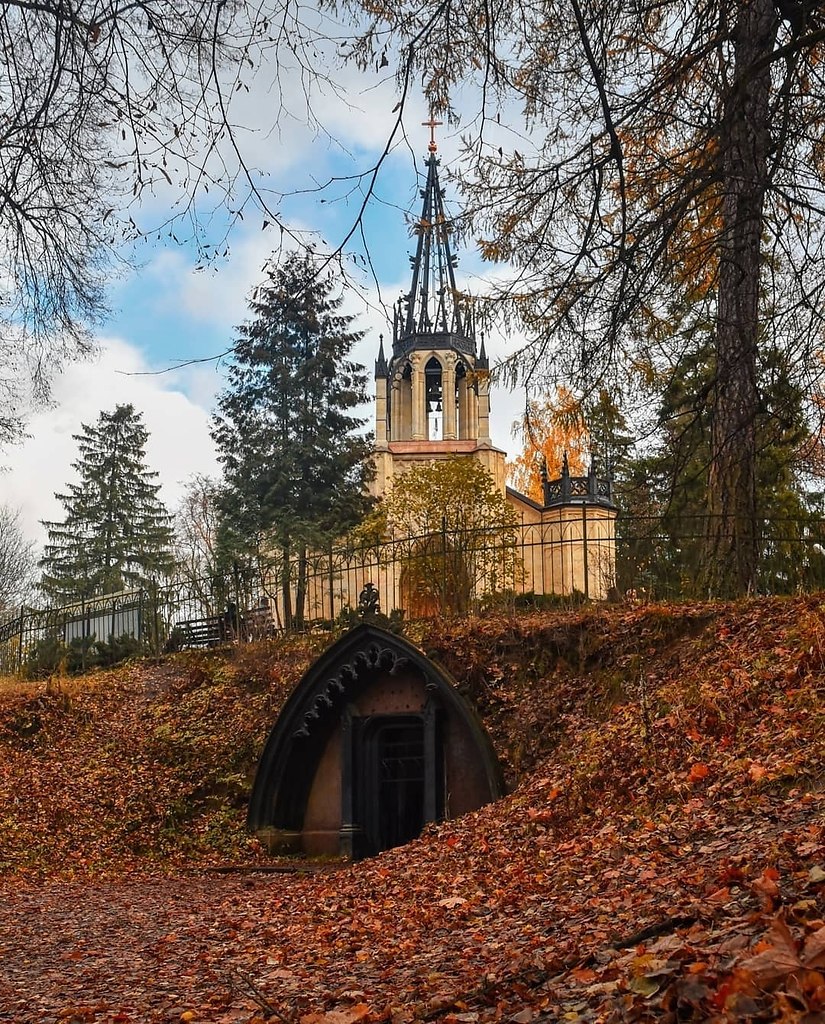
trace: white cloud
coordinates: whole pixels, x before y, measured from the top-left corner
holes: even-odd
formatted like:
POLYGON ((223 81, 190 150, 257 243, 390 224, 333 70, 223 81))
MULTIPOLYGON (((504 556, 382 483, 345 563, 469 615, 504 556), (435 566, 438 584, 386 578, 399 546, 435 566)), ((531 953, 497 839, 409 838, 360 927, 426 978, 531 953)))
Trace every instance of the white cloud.
POLYGON ((258 230, 235 234, 233 239, 231 256, 225 261, 199 271, 194 270, 195 265, 182 250, 164 250, 151 262, 144 272, 144 278, 149 279, 157 290, 152 300, 155 310, 162 315, 175 311, 182 312, 194 322, 207 323, 222 330, 229 340, 233 328, 242 322, 246 315, 248 298, 252 287, 262 279, 264 266, 272 252, 277 233, 258 230))
MULTIPOLYGON (((0 476, 0 500, 21 510, 21 523, 27 535, 41 545, 46 537, 39 520, 62 520, 65 511, 54 495, 76 478, 70 464, 77 458, 77 443, 71 436, 80 432, 82 423, 95 424, 101 410, 112 410, 116 405, 130 403, 141 412, 150 435, 146 455, 148 468, 158 472, 162 499, 171 510, 177 503, 186 480, 194 473, 217 474, 217 464, 209 430, 209 406, 211 399, 205 373, 199 381, 199 404, 183 392, 174 376, 128 376, 150 370, 139 350, 122 339, 101 339, 101 354, 97 360, 71 365, 53 381, 53 407, 39 411, 28 421, 29 440, 9 450, 2 459, 7 469, 0 476)), ((220 380, 213 372, 215 387, 220 380)))
MULTIPOLYGON (((0 475, 0 500, 20 508, 25 530, 40 543, 45 537, 38 520, 61 519, 63 508, 53 497, 73 476, 70 465, 78 453, 72 436, 85 423, 95 422, 101 410, 129 401, 142 411, 151 436, 146 461, 161 474, 164 500, 170 508, 176 504, 183 482, 195 472, 218 473, 209 430, 209 411, 222 384, 222 368, 211 363, 191 365, 161 376, 127 376, 152 369, 139 345, 119 338, 102 339, 103 351, 98 361, 70 366, 53 382, 54 407, 38 412, 29 422, 30 439, 0 458, 10 469, 0 475)), ((231 343, 234 328, 246 318, 248 297, 279 238, 276 227, 264 231, 248 222, 233 231, 229 261, 196 273, 190 255, 183 249, 160 250, 141 271, 145 323, 160 331, 166 318, 187 320, 196 336, 201 324, 231 343)), ((363 166, 382 149, 392 122, 393 86, 388 81, 373 89, 374 82, 349 68, 344 76, 348 88, 362 90, 354 105, 343 104, 327 94, 318 108, 329 129, 363 166)), ((263 157, 268 146, 273 171, 284 185, 285 161, 299 167, 300 174, 322 176, 336 145, 305 127, 279 135, 255 136, 260 149, 252 156, 263 157)), ((359 314, 356 326, 367 333, 352 355, 372 372, 381 332, 389 355, 392 333, 373 285, 360 296, 350 291, 345 309, 359 314)), ((491 428, 494 444, 513 453, 511 426, 522 410, 523 396, 495 388, 491 396, 491 428)), ((414 244, 412 239, 389 263, 382 254, 381 295, 389 313, 398 295, 409 288, 406 253, 414 244)), ((427 118, 422 100, 413 96, 405 115, 409 142, 420 174, 428 132, 417 123, 427 118)), ((492 364, 513 349, 514 341, 490 334, 485 340, 492 364)), ((445 127, 438 131, 445 164, 457 155, 458 134, 445 127)), ((463 280, 476 294, 483 290, 484 279, 501 269, 484 266, 478 274, 462 273, 463 280)), ((417 209, 415 168, 409 159, 409 186, 399 204, 417 209)), ((459 251, 461 269, 478 266, 473 254, 459 251)), ((402 218, 402 212, 389 209, 385 216, 402 218)), ((363 411, 372 427, 373 406, 363 411)), ((201 356, 214 355, 212 340, 201 356)), ((265 110, 265 94, 259 90, 257 100, 265 110)), ((408 162, 400 150, 393 159, 408 162)), ((169 346, 170 361, 177 355, 169 346)))
MULTIPOLYGON (((232 84, 238 69, 230 63, 223 70, 227 122, 234 127, 218 139, 192 136, 188 164, 173 154, 179 143, 170 146, 162 173, 157 170, 151 189, 144 189, 138 211, 129 211, 150 234, 177 214, 175 233, 188 234, 192 209, 187 191, 195 177, 200 178, 194 202, 205 224, 213 214, 222 222, 227 208, 252 210, 258 203, 245 204, 251 180, 271 211, 280 209, 282 197, 323 185, 345 167, 355 173, 366 170, 384 149, 396 123, 398 91, 395 79, 384 70, 360 68, 340 61, 333 41, 320 39, 309 47, 310 72, 284 48, 267 53, 256 69, 239 73, 243 86, 236 90, 232 84)), ((410 125, 414 148, 424 150, 425 134, 418 124, 428 116, 422 96, 410 94, 405 101, 405 123, 410 125)), ((396 135, 396 142, 403 142, 403 132, 396 135)))

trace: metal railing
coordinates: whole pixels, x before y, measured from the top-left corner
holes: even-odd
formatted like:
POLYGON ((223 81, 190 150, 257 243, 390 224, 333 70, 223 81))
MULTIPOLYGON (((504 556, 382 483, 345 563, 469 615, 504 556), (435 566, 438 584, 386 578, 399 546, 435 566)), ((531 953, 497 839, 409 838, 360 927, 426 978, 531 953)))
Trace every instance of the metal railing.
MULTIPOLYGON (((337 620, 357 616, 359 596, 368 582, 377 590, 380 612, 401 611, 407 619, 435 616, 461 616, 493 608, 510 609, 562 606, 590 599, 678 600, 702 598, 699 582, 707 519, 698 516, 670 522, 654 516, 592 520, 584 507, 581 516, 546 524, 525 523, 502 530, 442 532, 357 547, 340 544, 292 558, 233 565, 230 571, 163 581, 134 591, 98 597, 59 608, 23 607, 0 617, 0 672, 12 673, 38 663, 41 656, 72 657, 74 666, 83 669, 100 657, 99 647, 130 637, 145 652, 158 654, 186 641, 183 623, 225 616, 226 634, 239 641, 285 631, 329 627, 337 620)), ((787 594, 825 588, 825 524, 817 520, 786 519, 763 523, 758 591, 762 593, 787 594)))

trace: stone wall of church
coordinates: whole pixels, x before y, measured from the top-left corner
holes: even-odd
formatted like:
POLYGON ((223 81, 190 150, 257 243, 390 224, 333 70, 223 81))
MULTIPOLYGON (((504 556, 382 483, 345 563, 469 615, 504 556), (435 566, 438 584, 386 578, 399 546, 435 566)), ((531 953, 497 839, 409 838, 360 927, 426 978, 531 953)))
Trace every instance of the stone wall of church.
POLYGON ((524 592, 569 596, 576 591, 594 600, 605 600, 615 585, 616 567, 615 544, 615 522, 617 513, 615 509, 586 502, 567 504, 544 509, 519 493, 508 488, 507 497, 519 516, 521 525, 519 542, 523 573, 520 589, 524 592))

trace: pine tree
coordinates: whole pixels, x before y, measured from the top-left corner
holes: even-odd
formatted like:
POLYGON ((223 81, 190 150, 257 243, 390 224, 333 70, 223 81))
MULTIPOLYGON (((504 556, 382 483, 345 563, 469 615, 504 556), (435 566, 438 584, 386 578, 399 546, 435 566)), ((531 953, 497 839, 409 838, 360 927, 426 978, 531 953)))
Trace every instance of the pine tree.
POLYGON ((145 466, 145 447, 148 436, 140 415, 131 404, 117 406, 113 412, 101 412, 96 426, 82 425, 82 433, 73 436, 79 445, 79 458, 73 464, 79 475, 79 483, 69 484, 65 493, 56 495, 67 512, 62 522, 44 522, 49 538, 42 561, 41 588, 53 603, 64 603, 142 586, 173 570, 171 518, 158 497, 157 474, 145 466))
POLYGON ((280 554, 284 621, 286 626, 302 624, 308 553, 356 524, 370 506, 365 490, 371 471, 369 435, 359 432, 366 422, 353 411, 367 400, 365 369, 347 358, 361 334, 352 330, 353 317, 339 313, 344 298, 336 293, 332 276, 320 276, 312 254, 293 255, 269 271, 269 281, 255 293, 249 307, 253 317, 238 329, 228 387, 219 398, 213 432, 224 471, 225 487, 221 494, 224 538, 231 536, 236 546, 255 553, 280 554))

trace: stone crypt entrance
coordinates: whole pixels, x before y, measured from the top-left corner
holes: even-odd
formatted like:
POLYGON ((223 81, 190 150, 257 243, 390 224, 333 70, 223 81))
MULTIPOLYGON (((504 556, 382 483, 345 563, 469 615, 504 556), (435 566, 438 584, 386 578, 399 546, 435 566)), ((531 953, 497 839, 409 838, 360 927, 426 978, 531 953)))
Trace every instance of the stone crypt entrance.
POLYGON ((470 706, 459 694, 444 671, 405 639, 365 624, 348 633, 317 660, 293 691, 273 728, 260 761, 249 808, 248 824, 275 852, 302 852, 312 855, 343 855, 358 859, 415 839, 426 825, 475 809, 502 794, 500 769, 486 732, 470 706))
POLYGON ((440 820, 443 816, 442 780, 444 753, 435 728, 435 714, 425 715, 382 715, 353 720, 353 758, 355 765, 355 819, 362 825, 361 854, 368 855, 403 844, 419 836, 426 822, 440 820))

